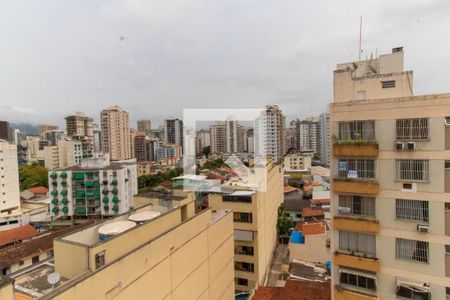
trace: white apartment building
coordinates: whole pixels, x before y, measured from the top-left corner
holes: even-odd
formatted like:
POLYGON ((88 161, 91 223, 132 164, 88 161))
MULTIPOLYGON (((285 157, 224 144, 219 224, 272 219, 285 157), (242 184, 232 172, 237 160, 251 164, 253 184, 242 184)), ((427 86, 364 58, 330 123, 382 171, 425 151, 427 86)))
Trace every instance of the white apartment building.
POLYGON ((310 168, 311 170, 312 157, 310 156, 306 156, 296 153, 292 153, 294 154, 287 154, 284 158, 284 170, 288 172, 299 171, 307 172, 310 168))
POLYGON ((81 166, 75 166, 57 169, 49 173, 49 192, 51 205, 50 207, 53 218, 66 217, 86 218, 97 216, 109 216, 123 213, 128 211, 133 204, 133 196, 138 193, 136 162, 133 160, 118 162, 109 162, 108 158, 92 158, 82 160, 81 166))
POLYGON ((102 152, 110 154, 110 159, 113 161, 130 159, 132 157, 132 153, 130 136, 129 113, 125 111, 119 106, 115 106, 113 107, 102 110, 100 116, 101 122, 102 152))
POLYGON ((83 153, 82 142, 78 140, 73 140, 69 138, 64 138, 66 139, 59 140, 57 146, 48 146, 44 147, 44 164, 47 169, 52 170, 58 168, 63 168, 78 165, 80 164, 83 157, 83 153))
POLYGON ((321 164, 325 166, 329 166, 330 161, 329 144, 330 137, 329 130, 329 113, 327 112, 323 112, 325 113, 320 114, 320 160, 321 164))
POLYGON ((412 83, 412 71, 403 71, 403 48, 394 48, 392 52, 370 60, 339 64, 334 72, 334 100, 330 107, 330 127, 332 155, 330 163, 333 177, 331 188, 332 240, 332 287, 333 299, 448 299, 450 281, 450 94, 413 96, 412 83))
POLYGON ((16 145, 7 142, 3 140, 0 140, 0 209, 0 214, 20 208, 20 201, 19 178, 18 172, 17 149, 16 145))
POLYGON ((164 120, 163 129, 164 127, 164 142, 167 144, 172 144, 183 147, 183 121, 179 119, 175 118, 173 119, 168 119, 164 120))
POLYGON ((263 115, 255 124, 254 136, 255 146, 254 144, 255 155, 267 155, 271 156, 274 162, 280 162, 285 152, 285 118, 282 112, 277 105, 268 105, 263 115))
POLYGON ((39 148, 39 143, 40 139, 39 137, 31 136, 27 136, 26 139, 22 140, 20 143, 22 146, 26 148, 26 160, 29 162, 33 162, 44 159, 44 151, 40 149, 39 148))
POLYGON ((321 145, 320 125, 318 117, 311 117, 313 118, 308 118, 304 120, 297 120, 296 123, 297 146, 297 150, 301 152, 312 152, 317 155, 320 155, 321 145))

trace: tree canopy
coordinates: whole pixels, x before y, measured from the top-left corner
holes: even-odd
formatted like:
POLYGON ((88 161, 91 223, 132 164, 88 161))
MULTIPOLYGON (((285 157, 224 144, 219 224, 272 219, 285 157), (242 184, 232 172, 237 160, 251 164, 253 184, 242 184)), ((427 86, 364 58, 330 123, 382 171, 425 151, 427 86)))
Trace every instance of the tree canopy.
POLYGON ((22 191, 33 187, 42 186, 48 187, 48 171, 42 164, 34 163, 30 165, 21 165, 19 168, 19 172, 20 190, 22 191))

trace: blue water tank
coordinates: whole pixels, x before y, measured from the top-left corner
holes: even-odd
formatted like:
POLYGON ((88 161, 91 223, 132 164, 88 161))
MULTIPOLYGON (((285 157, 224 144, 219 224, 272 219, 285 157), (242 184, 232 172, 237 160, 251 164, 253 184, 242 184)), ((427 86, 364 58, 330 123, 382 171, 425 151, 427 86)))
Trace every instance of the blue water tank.
POLYGON ((304 237, 301 232, 295 231, 294 230, 291 234, 290 241, 292 243, 297 243, 304 244, 304 237))
POLYGON ((329 259, 326 263, 326 267, 328 271, 331 271, 331 262, 329 259))

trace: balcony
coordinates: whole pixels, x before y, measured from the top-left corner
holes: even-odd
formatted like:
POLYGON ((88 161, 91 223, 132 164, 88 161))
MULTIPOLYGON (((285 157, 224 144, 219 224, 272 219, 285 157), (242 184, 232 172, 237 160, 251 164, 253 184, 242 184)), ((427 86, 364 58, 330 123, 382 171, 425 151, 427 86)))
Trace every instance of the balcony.
POLYGON ((339 144, 337 143, 333 145, 333 156, 340 157, 377 157, 379 152, 378 144, 374 143, 345 143, 339 144))
POLYGON ((380 271, 380 263, 378 259, 373 258, 369 258, 351 255, 343 253, 336 252, 333 257, 333 263, 336 265, 358 269, 372 272, 376 273, 380 271))
POLYGON ((333 184, 333 192, 339 194, 346 194, 369 195, 378 195, 379 191, 379 183, 371 180, 363 180, 341 179, 334 179, 333 184))
POLYGON ((378 296, 374 295, 370 295, 354 292, 336 288, 335 291, 335 299, 338 300, 377 300, 381 299, 378 296))
POLYGON ((335 216, 333 220, 333 228, 337 230, 348 231, 366 233, 370 233, 375 234, 379 232, 380 226, 378 220, 369 219, 361 218, 347 217, 339 216, 335 216))

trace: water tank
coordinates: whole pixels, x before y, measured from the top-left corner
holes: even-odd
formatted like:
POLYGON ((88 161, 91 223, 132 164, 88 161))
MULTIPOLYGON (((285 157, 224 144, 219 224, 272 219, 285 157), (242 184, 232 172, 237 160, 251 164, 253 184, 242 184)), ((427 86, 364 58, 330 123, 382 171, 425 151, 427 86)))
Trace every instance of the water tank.
POLYGON ((100 240, 105 240, 110 237, 113 236, 117 235, 127 230, 136 226, 136 223, 131 221, 123 220, 125 221, 119 221, 108 223, 100 227, 98 230, 100 240))
POLYGON ((150 211, 142 211, 133 214, 129 216, 129 220, 137 223, 140 224, 157 217, 162 214, 160 212, 150 211))

